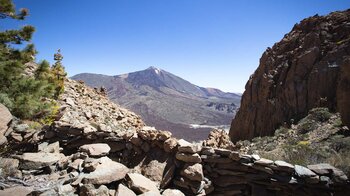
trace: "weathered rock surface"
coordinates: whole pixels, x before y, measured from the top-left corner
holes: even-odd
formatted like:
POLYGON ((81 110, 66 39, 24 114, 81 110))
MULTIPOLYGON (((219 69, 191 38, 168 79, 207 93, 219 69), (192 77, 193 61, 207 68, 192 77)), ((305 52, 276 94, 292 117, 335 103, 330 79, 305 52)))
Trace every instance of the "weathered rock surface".
POLYGON ((111 149, 108 144, 100 143, 96 143, 94 144, 87 144, 80 147, 79 149, 81 152, 85 152, 90 156, 95 157, 99 157, 107 155, 111 149))
POLYGON ((246 85, 246 89, 242 97, 240 109, 232 122, 230 132, 230 138, 234 141, 246 139, 251 139, 257 136, 272 135, 277 128, 284 123, 293 123, 291 119, 298 120, 307 115, 309 110, 316 107, 327 107, 332 111, 339 110, 342 114, 343 121, 349 125, 349 65, 349 59, 350 38, 349 40, 350 29, 349 25, 350 19, 350 9, 342 12, 335 12, 325 16, 314 16, 303 20, 294 26, 291 32, 285 35, 283 39, 272 47, 267 49, 262 56, 260 60, 260 65, 248 81, 246 85))
POLYGON ((0 146, 6 143, 7 142, 7 138, 4 135, 8 127, 8 125, 12 119, 12 116, 10 112, 5 106, 0 103, 0 146))
POLYGON ((119 184, 117 190, 116 195, 114 196, 136 196, 136 194, 131 190, 129 188, 122 184, 119 184))
POLYGON ((180 153, 179 152, 176 154, 176 158, 179 160, 186 162, 194 163, 198 163, 202 162, 200 155, 199 156, 196 152, 196 154, 192 154, 180 153))
POLYGON ((107 157, 101 157, 99 160, 99 164, 93 172, 86 174, 83 175, 83 182, 87 184, 98 184, 96 185, 106 184, 123 179, 129 170, 127 167, 120 163, 113 161, 107 157))
POLYGON ((191 180, 196 181, 200 181, 204 180, 203 169, 202 170, 202 165, 198 163, 194 164, 189 164, 185 165, 183 170, 181 171, 181 175, 191 180))
POLYGON ((18 166, 22 169, 35 170, 52 165, 56 163, 60 160, 61 156, 60 154, 54 153, 49 153, 40 152, 36 153, 25 153, 16 157, 17 158, 20 160, 20 166, 18 166))
POLYGON ((337 99, 337 109, 341 114, 342 119, 343 123, 349 127, 350 127, 350 77, 350 57, 346 57, 345 59, 344 57, 344 63, 340 68, 340 77, 337 89, 337 95, 336 93, 337 99))
POLYGON ((59 117, 53 124, 54 131, 57 132, 56 136, 61 137, 66 135, 77 136, 85 136, 93 134, 97 132, 112 134, 120 136, 126 133, 130 129, 138 130, 145 125, 140 118, 135 114, 125 109, 110 101, 107 97, 100 95, 92 89, 87 87, 83 84, 73 80, 67 79, 65 83, 65 90, 60 99, 60 105, 61 105, 59 117))
POLYGON ((164 196, 185 196, 185 194, 183 194, 180 190, 174 189, 167 189, 161 194, 164 196))
POLYGON ((12 116, 10 112, 4 105, 0 104, 0 133, 4 133, 4 130, 5 132, 9 123, 12 119, 12 116))
POLYGON ((0 195, 7 196, 25 196, 31 193, 34 190, 30 187, 20 186, 14 186, 16 187, 12 187, 2 190, 0 190, 0 195))
POLYGON ((38 145, 38 152, 54 153, 59 153, 60 151, 59 143, 58 141, 50 144, 48 144, 47 142, 41 143, 43 144, 38 145))
POLYGON ((135 193, 140 194, 145 193, 150 191, 155 192, 159 194, 159 191, 155 182, 154 182, 140 174, 136 173, 129 173, 126 178, 127 178, 128 185, 135 193))

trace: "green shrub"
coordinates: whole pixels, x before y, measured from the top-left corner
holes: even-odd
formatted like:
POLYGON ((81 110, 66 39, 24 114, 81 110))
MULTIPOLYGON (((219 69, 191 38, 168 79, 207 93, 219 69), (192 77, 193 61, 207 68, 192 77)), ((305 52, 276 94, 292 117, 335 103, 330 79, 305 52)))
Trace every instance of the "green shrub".
POLYGON ((286 145, 283 147, 285 154, 283 158, 286 161, 293 164, 303 165, 314 164, 322 162, 329 156, 327 152, 324 149, 320 148, 312 148, 308 142, 302 142, 295 145, 286 145))
POLYGON ((275 136, 287 134, 289 130, 288 128, 284 127, 280 127, 280 128, 276 130, 274 134, 275 136))
POLYGON ((332 114, 330 113, 328 108, 313 108, 313 109, 309 111, 309 116, 310 114, 311 118, 317 121, 324 122, 330 119, 330 118, 332 114))
POLYGON ((299 133, 304 134, 309 132, 317 128, 317 122, 313 120, 308 118, 305 118, 301 120, 298 126, 299 132, 299 133))
POLYGON ((48 114, 43 117, 40 121, 42 124, 47 125, 51 125, 55 120, 56 119, 59 112, 59 105, 54 101, 51 102, 51 108, 47 111, 49 111, 48 114))

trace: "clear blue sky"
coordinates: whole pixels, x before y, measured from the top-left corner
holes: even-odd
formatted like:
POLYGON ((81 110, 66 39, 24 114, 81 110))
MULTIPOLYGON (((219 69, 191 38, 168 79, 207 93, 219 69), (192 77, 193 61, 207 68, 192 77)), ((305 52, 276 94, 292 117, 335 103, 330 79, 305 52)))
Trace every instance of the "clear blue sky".
POLYGON ((199 86, 220 88, 225 91, 238 92, 243 92, 246 81, 258 66, 259 60, 265 49, 281 39, 294 25, 304 18, 318 14, 324 15, 332 11, 350 9, 350 1, 342 0, 248 0, 97 0, 15 0, 17 7, 26 7, 30 9, 30 16, 23 22, 16 22, 2 21, 0 28, 19 27, 24 24, 31 24, 37 28, 33 41, 39 51, 38 60, 45 59, 52 62, 53 55, 56 49, 61 48, 67 72, 71 76, 79 73, 86 72, 114 75, 145 69, 150 66, 155 66, 175 74, 199 86))

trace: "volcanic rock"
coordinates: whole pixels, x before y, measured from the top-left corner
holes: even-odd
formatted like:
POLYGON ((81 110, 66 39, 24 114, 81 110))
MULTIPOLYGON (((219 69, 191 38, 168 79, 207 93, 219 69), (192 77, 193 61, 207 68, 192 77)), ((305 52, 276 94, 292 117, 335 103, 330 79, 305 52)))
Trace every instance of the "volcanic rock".
POLYGON ((326 107, 333 111, 337 110, 341 112, 343 121, 349 125, 349 102, 350 98, 349 67, 350 30, 349 26, 350 18, 350 9, 342 12, 334 12, 325 16, 314 16, 303 20, 294 26, 291 32, 285 35, 282 40, 264 52, 260 60, 260 65, 248 81, 245 88, 246 89, 242 97, 240 109, 231 124, 230 135, 231 140, 235 141, 249 139, 258 136, 272 135, 277 128, 284 123, 291 124, 306 116, 310 109, 318 107, 326 107))

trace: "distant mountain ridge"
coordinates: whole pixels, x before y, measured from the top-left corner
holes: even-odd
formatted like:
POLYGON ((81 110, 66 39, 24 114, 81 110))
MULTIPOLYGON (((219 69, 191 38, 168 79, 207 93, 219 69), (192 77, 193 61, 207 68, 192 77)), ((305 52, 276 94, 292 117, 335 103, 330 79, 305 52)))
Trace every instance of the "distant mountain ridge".
POLYGON ((158 68, 152 66, 144 70, 115 76, 109 76, 98 74, 84 73, 73 76, 72 79, 84 81, 88 85, 92 87, 105 87, 109 96, 112 100, 142 116, 146 123, 159 129, 165 129, 173 131, 175 136, 186 138, 189 131, 193 131, 189 134, 194 134, 194 139, 203 139, 207 137, 208 129, 200 131, 191 129, 190 125, 196 124, 203 125, 213 125, 215 126, 224 125, 228 126, 235 114, 240 102, 240 95, 233 93, 227 93, 215 88, 206 88, 195 85, 173 74, 158 68))

